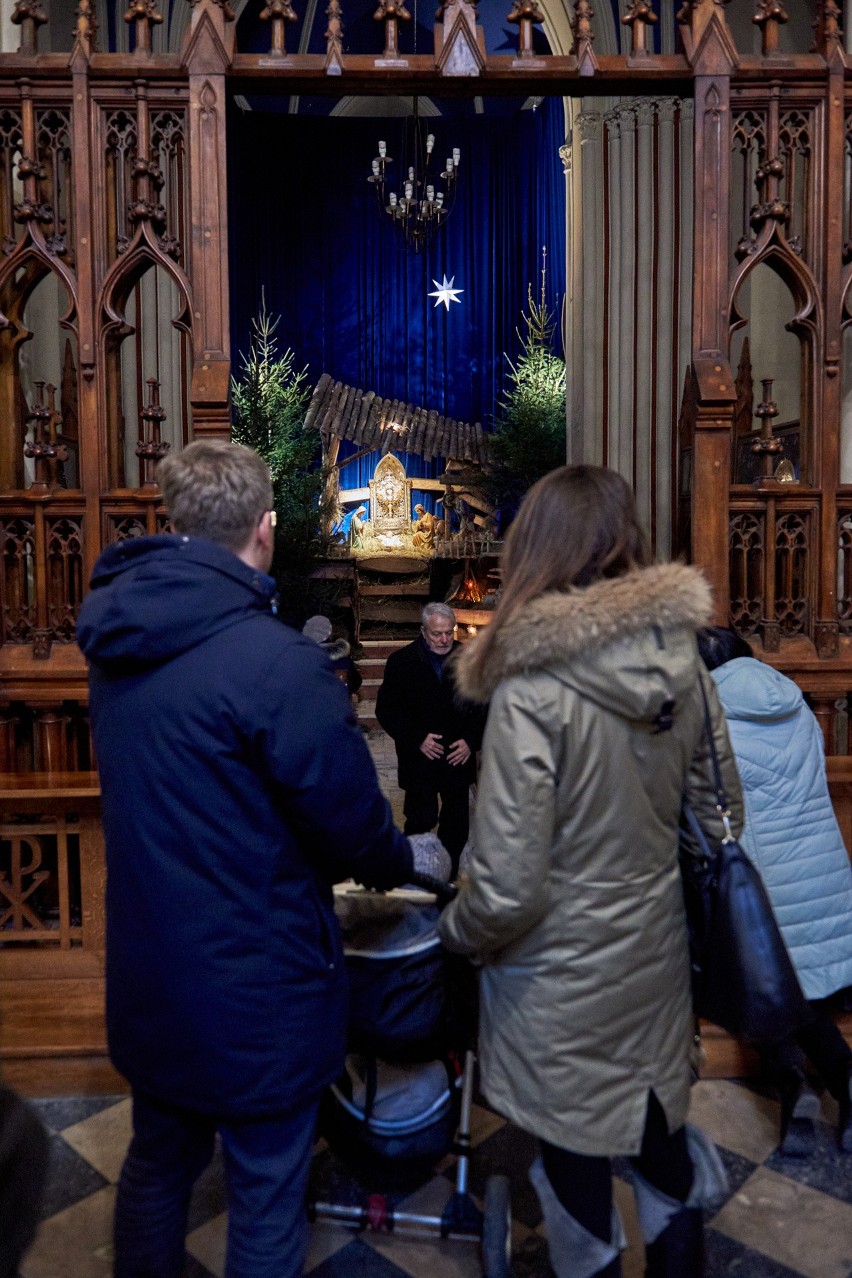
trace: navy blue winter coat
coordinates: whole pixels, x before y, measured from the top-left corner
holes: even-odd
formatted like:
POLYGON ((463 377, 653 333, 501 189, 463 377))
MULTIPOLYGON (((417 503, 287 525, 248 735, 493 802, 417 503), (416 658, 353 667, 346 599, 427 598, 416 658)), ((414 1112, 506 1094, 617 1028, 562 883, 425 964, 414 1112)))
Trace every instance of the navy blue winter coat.
POLYGON ((411 847, 394 826, 346 691, 318 646, 274 618, 274 582, 213 542, 176 535, 124 541, 101 555, 78 622, 78 639, 90 665, 91 718, 102 784, 107 860, 107 1019, 111 1059, 134 1087, 166 1101, 223 1116, 284 1112, 314 1096, 340 1072, 343 1060, 348 991, 330 885, 350 876, 372 887, 404 883, 412 874, 411 847))

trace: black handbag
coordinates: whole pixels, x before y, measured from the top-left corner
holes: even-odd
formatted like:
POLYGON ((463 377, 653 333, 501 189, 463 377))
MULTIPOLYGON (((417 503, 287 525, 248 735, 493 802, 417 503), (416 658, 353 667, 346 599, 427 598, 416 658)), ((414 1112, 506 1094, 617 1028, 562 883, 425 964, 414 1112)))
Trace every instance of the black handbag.
POLYGON ((693 1004, 696 1015, 716 1024, 738 1038, 755 1042, 781 1041, 801 1026, 809 1010, 776 920, 762 878, 731 832, 729 807, 716 750, 706 692, 702 682, 706 732, 712 765, 718 812, 726 833, 720 843, 709 838, 690 807, 684 802, 680 854, 680 863, 686 909, 692 977, 693 1004))

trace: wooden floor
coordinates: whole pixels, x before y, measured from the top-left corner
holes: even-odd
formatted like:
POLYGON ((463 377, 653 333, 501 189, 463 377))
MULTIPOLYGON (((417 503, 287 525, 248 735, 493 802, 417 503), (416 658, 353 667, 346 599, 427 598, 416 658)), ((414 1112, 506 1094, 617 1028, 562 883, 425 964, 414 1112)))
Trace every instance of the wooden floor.
MULTIPOLYGON (((2 1071, 4 1081, 20 1093, 29 1097, 90 1096, 120 1095, 129 1091, 126 1081, 114 1070, 105 1053, 90 1053, 77 1055, 31 1058, 7 1058, 3 1060, 2 1071)), ((754 1076, 758 1071, 758 1060, 755 1052, 715 1027, 705 1024, 702 1028, 700 1077, 704 1079, 734 1079, 754 1076)), ((852 1012, 840 1016, 838 1023, 848 1042, 852 1045, 852 1012)))

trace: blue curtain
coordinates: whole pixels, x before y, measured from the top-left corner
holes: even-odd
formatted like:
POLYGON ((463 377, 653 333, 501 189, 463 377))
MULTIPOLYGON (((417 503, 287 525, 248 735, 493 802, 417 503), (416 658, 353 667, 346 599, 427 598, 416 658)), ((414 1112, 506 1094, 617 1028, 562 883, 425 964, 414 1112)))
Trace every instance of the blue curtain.
MULTIPOLYGON (((490 426, 505 386, 508 359, 517 358, 528 289, 539 296, 542 246, 547 248, 547 299, 557 322, 557 350, 565 274, 565 181, 558 149, 565 137, 562 98, 544 99, 538 108, 503 113, 429 119, 439 157, 459 146, 461 159, 455 208, 429 250, 418 256, 402 249, 397 231, 379 208, 368 176, 379 138, 386 140, 389 155, 398 155, 402 124, 399 118, 359 119, 300 116, 234 108, 230 119, 229 161, 232 338, 236 373, 264 290, 269 311, 280 316, 279 343, 294 350, 298 366, 307 366, 312 385, 324 371, 345 383, 453 417, 490 426), (462 293, 448 310, 427 295, 446 275, 462 293)), ((340 486, 359 487, 373 472, 375 456, 345 469, 340 486)), ((411 476, 440 473, 441 466, 405 456, 401 458, 411 476)))

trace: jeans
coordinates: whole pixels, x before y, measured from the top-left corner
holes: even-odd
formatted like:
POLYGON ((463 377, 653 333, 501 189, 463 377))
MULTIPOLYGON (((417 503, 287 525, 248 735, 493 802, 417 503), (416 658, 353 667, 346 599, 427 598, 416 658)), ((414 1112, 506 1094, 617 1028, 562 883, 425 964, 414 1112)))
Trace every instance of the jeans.
POLYGON ((213 1155, 216 1131, 220 1134, 224 1161, 229 1219, 225 1278, 297 1278, 302 1273, 307 1243, 306 1192, 318 1105, 315 1101, 286 1116, 241 1118, 211 1116, 164 1104, 135 1091, 133 1098, 133 1138, 120 1176, 115 1209, 115 1278, 181 1278, 184 1262, 184 1243, 192 1186, 213 1155))

